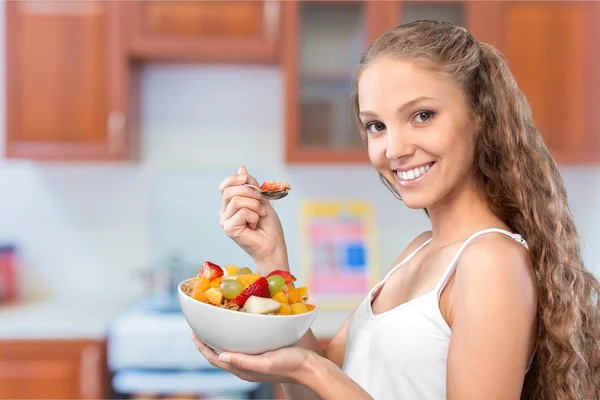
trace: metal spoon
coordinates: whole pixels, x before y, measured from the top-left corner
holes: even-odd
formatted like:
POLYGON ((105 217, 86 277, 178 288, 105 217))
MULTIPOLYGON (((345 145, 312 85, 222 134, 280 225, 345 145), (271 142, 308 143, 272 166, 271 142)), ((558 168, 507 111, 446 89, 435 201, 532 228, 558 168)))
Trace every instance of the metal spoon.
POLYGON ((288 190, 263 191, 258 187, 254 185, 248 184, 244 184, 244 186, 247 186, 253 188, 259 192, 262 196, 264 198, 270 200, 276 200, 281 199, 287 196, 289 192, 288 190))

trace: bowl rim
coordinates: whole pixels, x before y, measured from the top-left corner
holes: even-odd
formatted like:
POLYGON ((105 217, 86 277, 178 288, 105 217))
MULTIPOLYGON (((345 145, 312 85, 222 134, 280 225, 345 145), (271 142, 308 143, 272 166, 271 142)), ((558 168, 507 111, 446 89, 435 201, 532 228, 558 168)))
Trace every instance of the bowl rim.
POLYGON ((312 296, 307 296, 314 301, 308 304, 316 306, 313 310, 301 314, 279 315, 257 314, 250 313, 231 310, 226 308, 222 308, 214 305, 205 304, 205 303, 197 300, 183 292, 182 287, 183 284, 195 278, 193 277, 184 280, 179 283, 177 287, 180 295, 192 301, 205 307, 210 307, 211 309, 215 309, 225 311, 239 315, 245 315, 253 317, 269 318, 276 317, 296 318, 300 318, 305 317, 315 312, 319 309, 319 305, 312 296))

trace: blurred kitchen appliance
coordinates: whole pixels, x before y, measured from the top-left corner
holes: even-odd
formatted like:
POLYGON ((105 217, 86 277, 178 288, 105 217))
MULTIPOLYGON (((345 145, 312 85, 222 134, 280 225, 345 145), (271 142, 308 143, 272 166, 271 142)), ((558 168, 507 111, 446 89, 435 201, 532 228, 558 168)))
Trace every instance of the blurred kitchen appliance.
MULTIPOLYGON (((213 367, 197 350, 191 338, 192 331, 182 314, 177 293, 178 285, 181 281, 198 274, 201 264, 187 262, 180 252, 172 251, 164 258, 143 270, 142 277, 148 283, 144 297, 114 318, 109 325, 107 345, 107 359, 112 378, 113 391, 130 397, 140 393, 145 395, 153 393, 163 396, 179 396, 185 393, 216 399, 222 395, 237 399, 253 398, 256 393, 270 392, 271 386, 243 381, 230 373, 213 367)), ((237 329, 238 327, 215 327, 215 329, 237 329)))
POLYGON ((258 383, 246 382, 227 372, 214 367, 199 353, 191 339, 191 330, 181 312, 166 311, 163 307, 165 301, 155 297, 140 302, 116 317, 109 326, 108 337, 108 364, 112 377, 112 385, 115 392, 126 395, 133 395, 137 393, 154 393, 162 395, 176 395, 182 393, 192 393, 214 399, 224 396, 237 399, 250 399, 258 391, 271 390, 258 383))
POLYGON ((165 258, 147 267, 140 271, 142 277, 146 283, 146 291, 148 298, 152 298, 154 310, 165 312, 180 312, 179 300, 177 293, 179 283, 188 278, 195 276, 200 270, 200 264, 187 262, 181 253, 175 250, 171 250, 165 258))

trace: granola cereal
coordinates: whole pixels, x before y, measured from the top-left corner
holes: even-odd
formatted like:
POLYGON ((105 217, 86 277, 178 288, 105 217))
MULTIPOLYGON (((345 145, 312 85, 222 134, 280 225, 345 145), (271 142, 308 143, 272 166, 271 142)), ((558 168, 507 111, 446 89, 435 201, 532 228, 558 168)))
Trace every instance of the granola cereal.
POLYGON ((192 279, 187 281, 182 284, 182 290, 186 295, 191 296, 192 296, 193 287, 195 282, 196 278, 194 278, 192 279))

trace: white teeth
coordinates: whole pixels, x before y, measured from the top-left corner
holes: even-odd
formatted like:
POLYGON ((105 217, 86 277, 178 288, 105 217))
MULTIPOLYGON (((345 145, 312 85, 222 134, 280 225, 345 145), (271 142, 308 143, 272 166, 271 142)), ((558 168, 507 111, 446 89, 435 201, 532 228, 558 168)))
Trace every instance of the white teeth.
POLYGON ((407 171, 397 171, 397 174, 401 180, 408 181, 418 178, 423 175, 432 167, 429 163, 428 165, 415 168, 411 170, 407 171))

